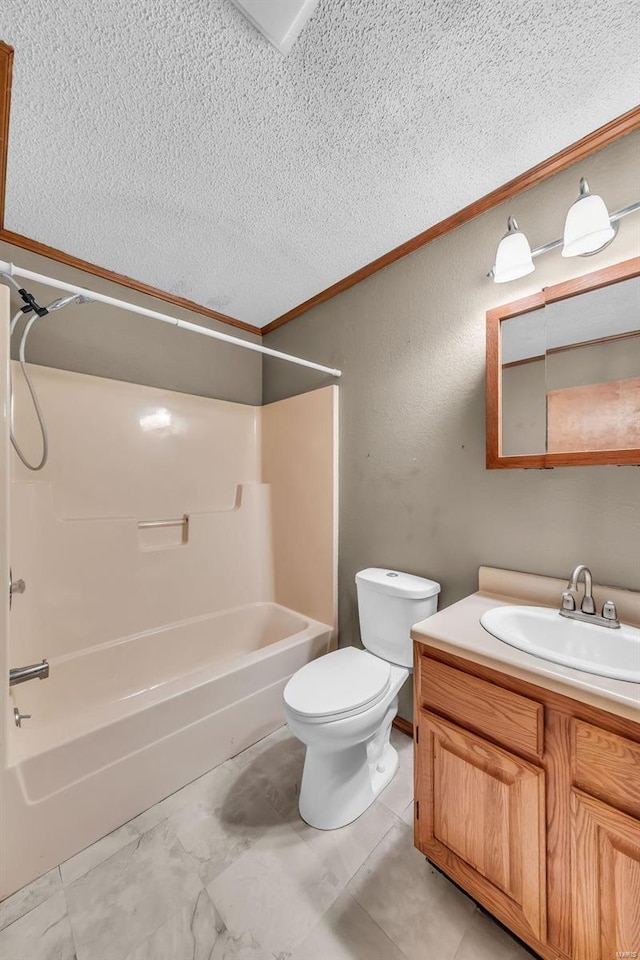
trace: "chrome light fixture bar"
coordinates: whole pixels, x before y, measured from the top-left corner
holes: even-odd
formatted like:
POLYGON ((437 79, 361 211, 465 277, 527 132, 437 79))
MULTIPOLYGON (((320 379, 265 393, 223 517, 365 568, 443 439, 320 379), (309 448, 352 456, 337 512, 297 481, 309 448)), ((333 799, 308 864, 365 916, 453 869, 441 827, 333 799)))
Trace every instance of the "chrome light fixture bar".
POLYGON ((494 267, 486 276, 498 283, 505 283, 526 276, 535 269, 533 259, 561 246, 563 257, 592 256, 601 252, 611 244, 617 235, 619 221, 630 214, 640 210, 640 201, 627 205, 610 215, 602 198, 591 193, 585 177, 580 179, 579 195, 567 213, 563 237, 551 241, 531 250, 525 234, 520 231, 514 217, 508 217, 508 229, 498 245, 494 267))

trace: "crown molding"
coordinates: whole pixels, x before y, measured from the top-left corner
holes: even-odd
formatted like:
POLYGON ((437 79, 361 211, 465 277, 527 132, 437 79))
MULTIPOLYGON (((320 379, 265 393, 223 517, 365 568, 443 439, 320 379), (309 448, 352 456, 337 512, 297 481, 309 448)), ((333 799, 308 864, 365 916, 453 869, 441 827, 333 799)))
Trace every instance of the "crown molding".
POLYGON ((90 274, 183 308, 197 314, 258 336, 263 335, 260 328, 189 300, 74 256, 66 252, 6 229, 4 225, 4 217, 6 190, 9 122, 14 49, 0 40, 0 240, 90 274))
POLYGON ((640 105, 601 127, 505 184, 429 228, 283 314, 261 328, 92 263, 4 228, 9 121, 14 49, 0 40, 0 240, 191 311, 195 313, 259 336, 264 336, 366 279, 386 267, 536 185, 640 128, 640 105))
POLYGON ((14 50, 0 39, 0 227, 4 222, 4 213, 6 185, 10 107, 14 50))
POLYGON ((253 334, 261 336, 260 328, 201 305, 193 301, 171 293, 81 259, 55 248, 2 228, 0 232, 0 240, 39 255, 109 281, 169 303, 205 317, 253 334))
POLYGON ((529 189, 543 182, 556 174, 640 128, 640 105, 594 131, 508 182, 445 219, 434 225, 278 317, 262 328, 262 334, 266 335, 321 304, 359 283, 388 266, 529 189))

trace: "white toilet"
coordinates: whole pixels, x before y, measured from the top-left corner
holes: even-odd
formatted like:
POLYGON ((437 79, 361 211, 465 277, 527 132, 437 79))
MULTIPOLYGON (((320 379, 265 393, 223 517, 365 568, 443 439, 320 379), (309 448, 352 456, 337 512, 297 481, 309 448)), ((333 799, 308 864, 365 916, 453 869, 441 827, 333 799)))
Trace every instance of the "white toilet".
POLYGON ((334 651, 302 667, 289 681, 284 690, 285 712, 290 729, 307 747, 299 801, 300 816, 311 826, 327 830, 342 827, 359 817, 392 779, 398 767, 398 754, 389 741, 391 724, 397 712, 399 690, 412 672, 411 626, 436 612, 440 585, 434 581, 386 569, 370 568, 356 574, 356 579, 361 637, 365 650, 349 647, 334 651))

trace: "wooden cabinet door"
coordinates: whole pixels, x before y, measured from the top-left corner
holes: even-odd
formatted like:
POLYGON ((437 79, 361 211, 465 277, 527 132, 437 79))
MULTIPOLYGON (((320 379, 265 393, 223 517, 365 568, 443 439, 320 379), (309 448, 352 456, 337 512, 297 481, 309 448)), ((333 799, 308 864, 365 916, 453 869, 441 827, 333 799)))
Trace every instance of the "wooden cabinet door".
POLYGON ((573 831, 572 836, 573 940, 573 960, 603 960, 640 956, 640 821, 616 810, 601 801, 575 790, 572 794, 573 831))
POLYGON ((545 840, 545 777, 543 770, 430 713, 421 711, 419 719, 419 742, 416 775, 416 797, 419 803, 416 830, 417 845, 428 857, 514 931, 546 941, 545 840))

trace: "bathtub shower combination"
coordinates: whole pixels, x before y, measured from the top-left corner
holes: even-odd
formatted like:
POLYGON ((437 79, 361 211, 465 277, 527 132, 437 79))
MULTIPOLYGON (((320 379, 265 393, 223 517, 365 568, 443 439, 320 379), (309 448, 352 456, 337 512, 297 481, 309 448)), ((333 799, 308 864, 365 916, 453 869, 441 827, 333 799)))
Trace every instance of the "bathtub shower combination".
MULTIPOLYGON (((41 367, 30 367, 47 419, 50 441, 49 463, 38 475, 30 474, 12 454, 8 493, 10 525, 8 552, 16 581, 25 580, 25 593, 13 595, 8 621, 8 656, 10 668, 48 660, 50 676, 11 686, 4 717, 2 868, 0 895, 4 897, 284 723, 282 691, 291 674, 332 647, 336 596, 337 388, 333 386, 261 408, 196 397, 41 367)), ((16 369, 14 423, 27 450, 37 450, 38 432, 16 369)))

